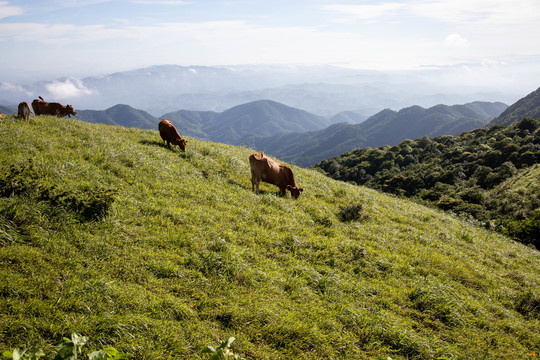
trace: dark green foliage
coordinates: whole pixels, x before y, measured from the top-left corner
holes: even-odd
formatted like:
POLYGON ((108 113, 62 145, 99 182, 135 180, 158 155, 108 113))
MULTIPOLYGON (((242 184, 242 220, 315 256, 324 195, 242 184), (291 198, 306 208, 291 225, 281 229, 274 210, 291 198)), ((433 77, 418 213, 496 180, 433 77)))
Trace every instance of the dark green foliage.
POLYGON ((530 215, 540 202, 540 194, 535 190, 540 181, 533 173, 526 176, 530 179, 521 192, 498 190, 502 185, 515 178, 519 178, 536 164, 540 163, 540 120, 526 118, 508 127, 497 125, 490 128, 480 129, 462 133, 458 136, 442 136, 434 138, 423 137, 417 140, 404 140, 399 145, 391 147, 369 148, 358 149, 321 162, 315 166, 334 179, 352 182, 398 195, 418 198, 432 202, 442 209, 473 217, 490 225, 494 223, 508 235, 525 243, 540 246, 537 220, 530 215))
POLYGON ((504 233, 511 237, 516 238, 525 243, 533 245, 540 249, 540 210, 536 210, 529 218, 521 220, 512 220, 505 223, 504 233))
POLYGON ((531 132, 535 131, 540 125, 540 120, 536 119, 526 118, 520 122, 517 126, 520 130, 527 130, 531 132))

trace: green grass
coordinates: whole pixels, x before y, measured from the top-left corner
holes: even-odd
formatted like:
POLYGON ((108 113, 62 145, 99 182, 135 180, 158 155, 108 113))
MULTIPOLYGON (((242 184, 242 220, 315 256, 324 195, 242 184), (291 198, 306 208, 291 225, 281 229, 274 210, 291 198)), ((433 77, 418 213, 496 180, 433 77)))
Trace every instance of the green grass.
POLYGON ((438 211, 365 188, 334 181, 315 171, 293 167, 297 182, 305 191, 298 201, 278 196, 277 187, 262 183, 260 196, 252 193, 248 160, 251 149, 189 139, 186 153, 164 147, 156 131, 123 128, 50 117, 32 117, 28 124, 6 115, 0 125, 0 351, 24 346, 41 348, 49 355, 63 338, 74 332, 88 337, 88 348, 113 347, 138 359, 208 359, 200 350, 233 337, 232 351, 248 359, 349 359, 353 358, 396 359, 527 359, 531 353, 540 351, 540 252, 438 211), (98 209, 88 217, 83 209, 98 209))

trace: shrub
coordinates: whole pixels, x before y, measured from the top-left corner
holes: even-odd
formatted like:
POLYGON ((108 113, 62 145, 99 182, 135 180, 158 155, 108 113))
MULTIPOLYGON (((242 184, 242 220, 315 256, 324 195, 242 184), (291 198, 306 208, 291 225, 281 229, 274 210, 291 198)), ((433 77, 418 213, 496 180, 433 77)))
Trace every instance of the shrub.
POLYGON ((344 222, 358 221, 364 218, 365 216, 363 212, 363 206, 361 203, 357 203, 349 206, 343 207, 341 207, 338 216, 341 221, 344 222))
POLYGON ((540 121, 535 119, 527 118, 524 119, 517 123, 516 127, 520 129, 521 130, 528 130, 532 132, 533 131, 537 129, 540 125, 540 121))

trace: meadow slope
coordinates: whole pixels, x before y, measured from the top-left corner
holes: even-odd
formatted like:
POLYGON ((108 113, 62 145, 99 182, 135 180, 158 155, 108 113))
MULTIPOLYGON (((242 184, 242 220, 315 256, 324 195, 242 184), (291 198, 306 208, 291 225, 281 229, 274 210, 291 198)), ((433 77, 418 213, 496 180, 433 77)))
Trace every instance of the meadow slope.
POLYGON ((139 359, 207 359, 200 349, 234 336, 233 350, 247 359, 431 359, 525 359, 540 351, 540 252, 443 213, 362 187, 335 181, 315 171, 293 167, 298 184, 306 190, 298 201, 277 196, 277 188, 264 184, 260 196, 251 191, 248 157, 254 150, 188 138, 186 153, 164 147, 156 131, 84 123, 72 118, 32 117, 29 124, 6 115, 0 125, 0 351, 20 346, 38 346, 50 355, 62 337, 74 332, 89 336, 89 348, 112 346, 139 359))

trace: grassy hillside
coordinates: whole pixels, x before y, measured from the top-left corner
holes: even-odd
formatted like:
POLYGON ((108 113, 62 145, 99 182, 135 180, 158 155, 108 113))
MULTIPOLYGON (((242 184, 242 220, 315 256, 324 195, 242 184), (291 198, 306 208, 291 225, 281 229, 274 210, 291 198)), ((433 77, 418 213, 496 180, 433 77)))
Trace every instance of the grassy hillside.
POLYGON ((526 359, 540 350, 540 252, 442 213, 365 188, 334 181, 315 171, 293 167, 298 184, 306 189, 298 201, 277 196, 277 188, 263 184, 260 196, 251 191, 248 157, 250 149, 189 139, 186 153, 163 146, 156 131, 84 123, 77 120, 33 116, 28 124, 7 116, 0 125, 0 351, 20 346, 37 346, 50 355, 63 336, 76 332, 89 337, 88 349, 112 346, 139 359, 208 359, 200 350, 234 335, 233 351, 248 359, 387 359, 526 359))

